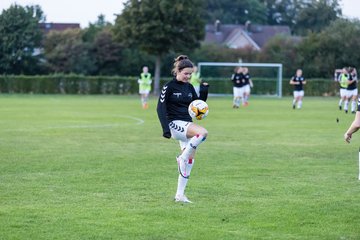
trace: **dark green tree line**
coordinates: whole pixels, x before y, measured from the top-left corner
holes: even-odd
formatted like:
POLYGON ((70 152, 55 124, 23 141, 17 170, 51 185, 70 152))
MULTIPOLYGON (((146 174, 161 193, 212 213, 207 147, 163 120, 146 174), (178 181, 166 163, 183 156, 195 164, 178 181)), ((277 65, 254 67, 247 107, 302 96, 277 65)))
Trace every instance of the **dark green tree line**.
POLYGON ((24 7, 14 4, 0 14, 0 73, 11 74, 33 74, 40 71, 40 60, 41 56, 39 52, 41 45, 42 34, 39 27, 40 22, 44 21, 44 16, 40 6, 28 6, 24 7))

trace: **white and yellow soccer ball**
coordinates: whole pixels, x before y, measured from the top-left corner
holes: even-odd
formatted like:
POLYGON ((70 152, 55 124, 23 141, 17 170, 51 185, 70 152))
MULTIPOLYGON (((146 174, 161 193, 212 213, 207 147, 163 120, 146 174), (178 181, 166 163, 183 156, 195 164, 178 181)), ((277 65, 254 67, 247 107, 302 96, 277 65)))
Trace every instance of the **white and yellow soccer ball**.
POLYGON ((189 116, 190 114, 191 118, 201 120, 205 118, 208 114, 209 112, 209 108, 206 102, 205 102, 201 100, 195 100, 191 102, 188 108, 189 116))

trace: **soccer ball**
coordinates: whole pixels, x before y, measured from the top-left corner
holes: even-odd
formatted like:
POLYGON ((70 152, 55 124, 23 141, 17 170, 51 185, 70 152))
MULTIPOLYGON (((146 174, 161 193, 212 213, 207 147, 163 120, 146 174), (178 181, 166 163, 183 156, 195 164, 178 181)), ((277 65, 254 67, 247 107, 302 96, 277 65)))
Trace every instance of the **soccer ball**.
POLYGON ((201 100, 195 100, 191 102, 188 108, 189 115, 194 119, 195 118, 199 120, 201 120, 205 118, 208 114, 209 110, 207 103, 201 100))

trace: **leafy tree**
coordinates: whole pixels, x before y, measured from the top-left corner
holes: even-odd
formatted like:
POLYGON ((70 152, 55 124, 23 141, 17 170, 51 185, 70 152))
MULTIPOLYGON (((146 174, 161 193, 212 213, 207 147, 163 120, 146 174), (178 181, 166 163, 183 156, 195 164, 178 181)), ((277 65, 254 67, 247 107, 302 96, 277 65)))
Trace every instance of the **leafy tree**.
POLYGON ((15 4, 10 6, 10 8, 3 10, 0 16, 0 73, 15 74, 35 74, 39 68, 40 55, 35 53, 35 50, 40 48, 42 36, 42 33, 39 27, 39 22, 44 21, 43 13, 39 5, 22 7, 22 6, 15 4))
POLYGON ((187 52, 199 46, 199 41, 203 39, 204 33, 204 24, 200 16, 202 12, 202 0, 187 1, 185 0, 174 1, 170 0, 129 0, 124 6, 122 14, 117 17, 114 30, 118 40, 126 46, 136 46, 140 49, 148 53, 156 56, 155 71, 154 94, 159 93, 160 85, 160 77, 161 57, 170 52, 187 52))
POLYGON ((341 14, 341 10, 339 6, 339 0, 259 0, 264 4, 266 8, 267 23, 271 25, 286 25, 290 27, 293 32, 299 34, 303 34, 307 33, 307 30, 314 31, 320 31, 324 28, 329 25, 330 22, 337 19, 341 14))
POLYGON ((92 46, 91 43, 83 42, 83 34, 82 30, 78 29, 68 29, 62 32, 56 31, 50 32, 46 37, 44 42, 44 46, 45 56, 50 69, 56 72, 70 73, 87 74, 91 74, 96 71, 95 61, 94 56, 90 55, 92 46))
POLYGON ((333 21, 337 19, 341 14, 341 10, 339 5, 338 0, 313 0, 305 5, 307 6, 300 10, 295 27, 295 31, 299 34, 305 35, 308 31, 315 32, 319 32, 329 25, 333 21))
POLYGON ((89 42, 93 42, 97 34, 106 28, 110 28, 111 27, 111 23, 107 22, 104 15, 102 14, 101 13, 98 17, 97 21, 93 23, 89 23, 89 26, 85 29, 84 30, 83 36, 83 40, 89 42))
POLYGON ((360 49, 360 43, 357 38, 360 34, 360 20, 353 20, 339 19, 329 24, 331 25, 319 33, 313 33, 304 39, 299 46, 299 63, 305 66, 306 70, 315 76, 320 77, 327 77, 332 76, 334 68, 341 68, 345 66, 358 66, 360 63, 360 56, 356 53, 356 49, 360 49))
MULTIPOLYGON (((134 75, 138 76, 142 70, 142 66, 146 65, 149 67, 149 71, 152 72, 155 67, 156 58, 153 56, 143 51, 139 50, 139 48, 133 47, 131 48, 123 48, 121 54, 121 62, 118 74, 128 76, 134 76, 134 75)), ((168 62, 164 61, 162 62, 165 62, 161 65, 161 69, 163 69, 164 65, 168 68, 168 62)), ((172 72, 170 71, 165 71, 165 72, 170 74, 172 72)), ((173 58, 168 61, 175 59, 173 58)))
POLYGON ((221 23, 228 24, 243 24, 249 20, 256 23, 265 23, 266 19, 265 15, 266 9, 264 5, 258 0, 221 0, 223 1, 215 0, 206 0, 206 11, 204 15, 204 18, 207 23, 213 23, 217 20, 220 20, 221 23))
POLYGON ((283 71, 284 69, 283 76, 291 76, 297 68, 302 67, 303 66, 298 66, 297 57, 298 59, 297 52, 297 47, 299 44, 299 39, 282 35, 280 35, 273 38, 265 45, 260 54, 258 61, 263 62, 273 63, 274 62, 279 63, 283 63, 283 71))
POLYGON ((96 64, 97 70, 94 74, 107 75, 115 74, 119 72, 120 68, 122 48, 121 48, 120 44, 115 41, 112 31, 109 29, 103 29, 102 31, 96 34, 93 44, 93 48, 92 50, 96 60, 96 64))

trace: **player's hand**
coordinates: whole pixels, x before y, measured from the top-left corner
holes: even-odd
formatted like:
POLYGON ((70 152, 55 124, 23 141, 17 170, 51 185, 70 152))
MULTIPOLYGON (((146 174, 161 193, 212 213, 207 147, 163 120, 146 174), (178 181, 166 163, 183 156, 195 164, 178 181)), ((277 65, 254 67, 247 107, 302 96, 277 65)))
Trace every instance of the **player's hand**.
POLYGON ((202 85, 204 86, 208 86, 210 85, 206 82, 203 82, 202 85))
POLYGON ((163 137, 170 139, 171 137, 171 133, 169 132, 164 132, 163 135, 163 137))
POLYGON ((344 135, 344 138, 347 143, 350 143, 351 137, 352 139, 352 134, 350 134, 346 132, 344 135))

